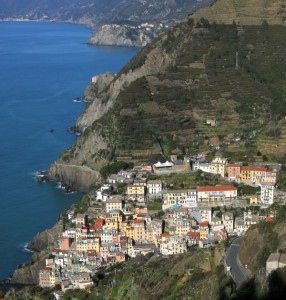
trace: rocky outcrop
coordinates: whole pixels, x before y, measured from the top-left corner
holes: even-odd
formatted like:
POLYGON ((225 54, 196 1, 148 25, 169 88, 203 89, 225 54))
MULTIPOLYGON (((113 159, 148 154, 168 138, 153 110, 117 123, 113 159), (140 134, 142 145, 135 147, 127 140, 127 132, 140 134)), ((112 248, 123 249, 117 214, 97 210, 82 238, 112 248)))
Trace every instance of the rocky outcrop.
POLYGON ((36 251, 33 255, 30 261, 24 266, 14 271, 11 281, 12 284, 20 284, 27 285, 38 284, 38 275, 39 271, 45 264, 45 259, 49 257, 51 250, 58 246, 57 242, 62 231, 63 226, 62 225, 62 221, 58 221, 55 226, 36 235, 31 242, 28 247, 33 250, 36 251))
POLYGON ((84 97, 86 101, 93 101, 97 95, 101 93, 103 90, 107 88, 107 87, 115 77, 115 74, 111 73, 102 73, 104 74, 97 75, 92 77, 92 82, 89 84, 84 93, 84 97))
POLYGON ((143 47, 148 43, 156 36, 155 31, 148 32, 145 30, 137 28, 133 28, 129 26, 125 25, 109 24, 111 25, 104 25, 100 27, 88 41, 89 44, 103 45, 110 46, 118 46, 143 47))
POLYGON ((34 254, 31 260, 28 264, 27 266, 17 269, 14 272, 11 280, 10 283, 13 284, 29 285, 38 284, 39 270, 43 267, 45 266, 45 259, 49 257, 50 253, 49 251, 42 251, 44 252, 34 254))
POLYGON ((57 244, 58 239, 62 231, 63 226, 61 221, 57 223, 56 222, 55 226, 50 229, 49 229, 37 234, 28 245, 28 248, 34 251, 38 252, 55 247, 57 244))
POLYGON ((141 66, 133 70, 131 68, 127 73, 123 73, 114 80, 110 84, 106 92, 101 93, 98 97, 97 96, 89 106, 78 119, 77 123, 77 127, 84 131, 87 127, 91 126, 93 122, 97 120, 105 114, 112 106, 117 97, 122 90, 127 87, 132 82, 139 78, 153 74, 155 69, 157 73, 162 72, 168 68, 171 63, 174 59, 174 54, 170 53, 171 54, 167 53, 159 47, 156 47, 148 53, 144 62, 141 66))
POLYGON ((100 176, 98 172, 93 170, 86 166, 74 165, 65 164, 59 163, 54 163, 51 167, 49 171, 49 178, 52 180, 59 181, 65 184, 69 188, 81 192, 88 192, 90 186, 97 182, 98 182, 100 176))

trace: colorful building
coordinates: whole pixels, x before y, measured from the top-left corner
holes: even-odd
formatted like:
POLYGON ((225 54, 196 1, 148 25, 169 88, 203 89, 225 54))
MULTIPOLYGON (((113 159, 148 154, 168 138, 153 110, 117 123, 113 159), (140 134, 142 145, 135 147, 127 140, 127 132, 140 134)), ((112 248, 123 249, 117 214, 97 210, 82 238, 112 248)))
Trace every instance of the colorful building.
POLYGON ((221 205, 231 205, 233 200, 237 199, 237 188, 233 186, 227 185, 223 186, 205 186, 197 187, 197 200, 198 206, 202 205, 203 206, 211 206, 213 207, 221 205))
POLYGON ((164 194, 162 204, 162 210, 172 209, 172 207, 184 207, 189 208, 198 206, 197 205, 197 201, 196 190, 171 190, 164 194))
POLYGON ((137 201, 140 202, 144 202, 145 200, 145 186, 141 185, 128 185, 127 188, 127 200, 137 201))

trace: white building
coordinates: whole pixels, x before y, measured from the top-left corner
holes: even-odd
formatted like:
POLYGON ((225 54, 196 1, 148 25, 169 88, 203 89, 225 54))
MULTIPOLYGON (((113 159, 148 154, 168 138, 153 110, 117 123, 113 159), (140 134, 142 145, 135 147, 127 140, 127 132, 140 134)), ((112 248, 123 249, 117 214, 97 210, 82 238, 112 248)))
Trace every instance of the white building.
POLYGON ((160 180, 148 180, 147 186, 148 192, 151 195, 156 195, 161 196, 162 192, 162 181, 160 180))
POLYGON ((210 164, 206 163, 204 163, 196 162, 193 166, 193 170, 196 171, 200 170, 204 172, 209 173, 210 171, 210 164))
POLYGON ((222 205, 231 205, 233 200, 235 200, 237 196, 237 188, 233 186, 228 185, 224 185, 222 186, 203 186, 197 187, 197 202, 198 206, 213 206, 211 207, 222 205))
POLYGON ((108 198, 109 200, 109 198, 111 194, 111 186, 109 185, 103 185, 103 187, 102 185, 98 191, 97 189, 96 196, 97 200, 98 200, 105 202, 108 198))
POLYGON ((162 210, 173 209, 181 207, 191 208, 197 206, 197 203, 196 190, 169 190, 164 196, 162 203, 162 210))
POLYGON ((222 222, 225 228, 228 233, 232 233, 234 228, 234 218, 233 213, 229 212, 226 212, 222 214, 222 222))
POLYGON ((114 197, 115 198, 111 198, 106 201, 106 212, 109 212, 113 210, 122 210, 123 208, 122 199, 114 197))
POLYGON ((273 204, 274 200, 274 193, 275 189, 274 184, 270 183, 261 183, 261 203, 264 204, 273 204))

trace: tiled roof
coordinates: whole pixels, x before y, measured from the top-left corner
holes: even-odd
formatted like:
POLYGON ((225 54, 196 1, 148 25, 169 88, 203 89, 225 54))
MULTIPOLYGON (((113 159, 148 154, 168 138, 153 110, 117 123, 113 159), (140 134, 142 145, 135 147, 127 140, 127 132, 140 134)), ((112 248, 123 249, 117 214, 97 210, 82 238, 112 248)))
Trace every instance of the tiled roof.
POLYGON ((133 224, 144 224, 144 220, 140 220, 137 219, 133 220, 133 224))
POLYGON ((189 232, 186 234, 194 239, 197 239, 195 238, 199 237, 200 233, 198 232, 189 232))
POLYGON ((236 163, 232 164, 228 164, 228 167, 240 167, 240 164, 234 164, 236 163))
POLYGON ((243 171, 255 171, 262 172, 262 171, 266 172, 267 170, 268 169, 263 167, 247 166, 242 166, 241 169, 243 171))
POLYGON ((216 191, 233 191, 237 190, 237 188, 233 186, 229 185, 225 185, 223 186, 205 186, 197 187, 197 192, 216 191))
POLYGON ((273 220, 273 218, 269 216, 265 218, 265 221, 268 222, 272 222, 273 220))
POLYGON ((204 221, 198 224, 200 225, 198 226, 203 227, 208 227, 209 223, 208 221, 204 221))

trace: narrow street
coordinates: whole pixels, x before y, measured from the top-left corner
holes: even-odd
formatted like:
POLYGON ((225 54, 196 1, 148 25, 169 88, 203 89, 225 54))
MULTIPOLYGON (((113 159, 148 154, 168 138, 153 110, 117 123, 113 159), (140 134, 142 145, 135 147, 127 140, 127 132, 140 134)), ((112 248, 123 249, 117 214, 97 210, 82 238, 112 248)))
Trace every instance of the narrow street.
POLYGON ((228 249, 226 257, 226 261, 227 265, 231 267, 231 275, 235 283, 238 284, 244 280, 245 278, 246 280, 247 274, 245 269, 240 263, 238 254, 241 240, 242 240, 242 237, 237 237, 239 238, 235 239, 228 249))

